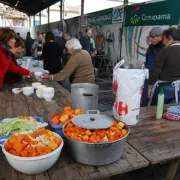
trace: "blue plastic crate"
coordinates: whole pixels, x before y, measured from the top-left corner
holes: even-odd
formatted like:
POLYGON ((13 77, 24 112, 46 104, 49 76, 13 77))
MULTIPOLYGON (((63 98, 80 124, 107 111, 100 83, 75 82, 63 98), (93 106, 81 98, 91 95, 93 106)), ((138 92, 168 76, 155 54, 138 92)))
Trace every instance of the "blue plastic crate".
POLYGON ((47 116, 47 117, 49 125, 52 131, 58 134, 63 138, 64 138, 64 135, 62 130, 63 126, 64 125, 56 125, 52 123, 51 118, 49 113, 47 116))
MULTIPOLYGON (((44 123, 44 121, 42 117, 41 116, 37 116, 33 115, 32 117, 38 121, 39 122, 44 123)), ((4 135, 0 135, 0 140, 3 139, 8 139, 11 135, 6 136, 4 135)), ((0 124, 2 121, 4 120, 0 120, 0 124)))

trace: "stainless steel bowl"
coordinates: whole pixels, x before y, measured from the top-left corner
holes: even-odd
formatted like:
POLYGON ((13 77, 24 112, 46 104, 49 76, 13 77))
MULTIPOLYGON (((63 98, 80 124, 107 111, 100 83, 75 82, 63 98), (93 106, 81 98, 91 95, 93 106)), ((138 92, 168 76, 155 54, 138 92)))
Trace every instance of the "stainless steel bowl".
POLYGON ((125 128, 128 130, 128 134, 124 137, 121 139, 115 141, 103 143, 89 143, 77 141, 70 138, 65 134, 64 129, 67 124, 67 122, 63 127, 63 131, 65 138, 67 146, 69 153, 70 156, 76 161, 83 164, 92 165, 104 165, 112 163, 120 159, 122 155, 126 141, 128 135, 130 131, 130 130, 125 124, 125 128))

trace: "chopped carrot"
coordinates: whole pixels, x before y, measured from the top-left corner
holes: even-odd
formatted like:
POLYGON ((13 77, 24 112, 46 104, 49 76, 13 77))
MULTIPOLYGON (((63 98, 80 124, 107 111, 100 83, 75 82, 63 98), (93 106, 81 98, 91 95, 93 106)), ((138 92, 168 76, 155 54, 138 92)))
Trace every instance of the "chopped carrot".
MULTIPOLYGON (((23 140, 27 142, 30 142, 31 140, 28 136, 24 134, 23 136, 23 140)), ((18 136, 19 136, 19 135, 18 134, 18 136)))
POLYGON ((80 115, 81 113, 81 109, 76 109, 75 111, 75 115, 80 115))
POLYGON ((20 141, 18 140, 17 140, 14 142, 13 149, 16 150, 17 153, 21 152, 25 147, 26 145, 20 141))
POLYGON ((58 124, 59 122, 59 118, 56 116, 54 116, 51 121, 52 121, 53 124, 58 124))
POLYGON ((61 142, 61 139, 57 137, 54 136, 53 139, 58 146, 60 146, 61 142))
POLYGON ((71 107, 69 106, 67 106, 62 109, 66 112, 71 110, 71 107))

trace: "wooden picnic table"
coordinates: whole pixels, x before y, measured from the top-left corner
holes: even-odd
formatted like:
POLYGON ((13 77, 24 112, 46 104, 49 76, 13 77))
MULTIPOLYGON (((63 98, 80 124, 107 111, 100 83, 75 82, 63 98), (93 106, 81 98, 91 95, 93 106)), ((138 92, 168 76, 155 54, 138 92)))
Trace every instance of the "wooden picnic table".
MULTIPOLYGON (((179 140, 180 134, 180 121, 169 121, 163 118, 158 120, 155 116, 156 116, 156 112, 157 108, 156 106, 152 106, 148 107, 141 107, 139 119, 139 122, 134 126, 130 126, 130 133, 128 137, 127 142, 134 148, 149 161, 150 165, 165 163, 170 162, 170 164, 165 180, 173 180, 177 170, 179 164, 180 158, 180 138, 179 140)), ((112 112, 105 112, 106 115, 108 115, 112 116, 112 112)), ((169 105, 165 105, 164 110, 166 110, 169 105)))
MULTIPOLYGON (((131 132, 128 138, 128 143, 131 145, 149 161, 151 165, 155 164, 162 163, 170 160, 171 162, 169 169, 167 173, 166 180, 173 180, 175 174, 178 166, 179 165, 180 151, 180 138, 179 140, 180 134, 180 122, 178 121, 169 121, 165 119, 163 119, 157 120, 155 116, 156 114, 156 110, 157 110, 156 106, 152 106, 150 107, 145 107, 141 108, 140 116, 138 124, 135 126, 131 127, 131 132)), ((166 105, 165 108, 166 109, 168 105, 166 105)))
MULTIPOLYGON (((66 180, 95 180, 104 178, 119 174, 121 174, 148 166, 149 162, 139 153, 131 146, 127 142, 122 157, 122 158, 116 162, 109 165, 103 166, 90 166, 81 164, 74 161, 70 158, 66 150, 66 146, 64 146, 61 154, 59 159, 53 167, 47 171, 43 173, 35 175, 28 175, 18 172, 11 167, 6 160, 3 154, 0 155, 0 179, 9 180, 57 180, 61 179, 66 180)), ((43 84, 55 88, 55 96, 51 102, 46 102, 45 100, 37 98, 35 94, 32 96, 27 97, 22 94, 16 95, 11 92, 12 88, 17 87, 22 87, 31 85, 32 82, 28 81, 21 82, 23 83, 10 86, 4 86, 0 91, 0 102, 1 106, 0 111, 0 119, 14 117, 18 115, 37 115, 42 116, 46 121, 46 115, 51 112, 57 112, 61 110, 65 106, 71 104, 71 100, 70 93, 63 88, 56 82, 47 81, 43 81, 43 84)))

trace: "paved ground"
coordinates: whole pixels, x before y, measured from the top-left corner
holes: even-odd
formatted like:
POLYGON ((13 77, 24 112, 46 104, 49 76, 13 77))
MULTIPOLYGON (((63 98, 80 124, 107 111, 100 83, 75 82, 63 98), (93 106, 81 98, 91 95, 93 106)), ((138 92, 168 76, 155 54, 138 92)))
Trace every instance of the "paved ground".
POLYGON ((99 82, 98 80, 97 84, 99 85, 99 110, 102 112, 106 111, 110 111, 112 108, 112 85, 111 81, 107 80, 107 82, 101 81, 99 82))
MULTIPOLYGON (((152 167, 147 167, 139 170, 127 173, 124 175, 115 176, 110 178, 104 179, 102 180, 163 180, 165 177, 166 173, 168 169, 169 163, 167 163, 167 164, 151 166, 152 167)), ((107 80, 106 82, 104 81, 98 81, 97 83, 99 86, 99 109, 101 112, 106 111, 111 111, 112 109, 112 85, 111 81, 107 80)), ((178 171, 174 180, 180 180, 180 167, 179 167, 178 171)))

